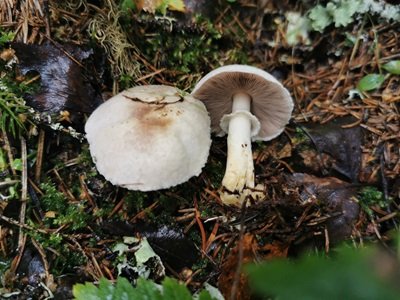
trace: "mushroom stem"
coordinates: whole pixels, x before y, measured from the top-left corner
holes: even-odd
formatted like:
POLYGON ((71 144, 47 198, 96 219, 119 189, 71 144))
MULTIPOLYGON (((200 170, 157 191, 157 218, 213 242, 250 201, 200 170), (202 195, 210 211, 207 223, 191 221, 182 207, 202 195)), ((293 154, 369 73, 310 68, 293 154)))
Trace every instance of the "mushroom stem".
MULTIPOLYGON (((232 193, 237 193, 241 194, 245 188, 254 188, 254 169, 251 145, 252 127, 252 117, 255 118, 250 112, 251 99, 250 96, 244 93, 238 93, 233 96, 232 112, 229 116, 229 123, 227 143, 228 152, 227 157, 227 162, 225 174, 222 183, 223 187, 228 191, 232 193)), ((225 203, 224 199, 221 200, 225 203)))

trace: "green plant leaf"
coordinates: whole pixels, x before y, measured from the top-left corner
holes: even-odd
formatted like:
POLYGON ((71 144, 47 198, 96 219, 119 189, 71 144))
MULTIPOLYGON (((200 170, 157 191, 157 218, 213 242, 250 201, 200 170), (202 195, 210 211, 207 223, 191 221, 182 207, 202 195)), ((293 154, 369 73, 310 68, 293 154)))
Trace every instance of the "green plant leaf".
POLYGON ((357 89, 362 92, 367 91, 375 90, 381 86, 385 79, 385 76, 380 74, 369 74, 365 76, 358 82, 357 87, 357 89))
POLYGON ((382 68, 386 70, 388 72, 392 74, 399 75, 400 75, 400 60, 393 60, 383 65, 382 68))
POLYGON ((329 300, 340 299, 361 299, 365 300, 382 299, 392 300, 396 299, 400 299, 400 293, 391 286, 378 277, 371 267, 371 263, 373 259, 380 259, 375 252, 367 250, 358 250, 347 248, 341 248, 335 257, 329 258, 323 256, 311 255, 302 257, 298 261, 280 260, 266 262, 257 266, 256 265, 248 266, 248 270, 250 277, 249 281, 255 292, 262 296, 270 297, 275 296, 281 300, 292 299, 305 299, 310 300, 325 299, 329 300))
MULTIPOLYGON (((111 282, 104 278, 100 279, 98 288, 92 283, 78 284, 74 285, 73 290, 74 300, 107 300, 111 299, 120 300, 128 300, 132 299, 139 300, 190 300, 194 299, 186 286, 171 278, 165 278, 161 286, 150 280, 146 280, 142 278, 138 279, 136 288, 132 286, 127 279, 120 276, 114 286, 111 282)), ((208 291, 204 290, 200 292, 198 299, 203 300, 211 300, 213 299, 208 291)))
POLYGON ((95 300, 104 299, 100 297, 99 290, 94 284, 90 283, 87 283, 83 284, 77 284, 73 286, 73 294, 76 300, 95 300))
POLYGON ((163 299, 168 300, 192 300, 192 297, 189 291, 186 286, 182 285, 181 285, 175 280, 171 278, 166 278, 163 282, 163 299))
POLYGON ((161 290, 155 283, 149 280, 146 280, 142 278, 139 278, 137 284, 136 288, 131 287, 131 299, 147 299, 162 300, 163 298, 161 290))
POLYGON ((357 11, 360 5, 361 4, 357 1, 351 0, 349 1, 343 0, 340 6, 333 10, 332 9, 333 18, 335 23, 335 27, 346 26, 353 22, 353 17, 354 15, 357 11))
POLYGON ((312 9, 311 9, 309 13, 309 17, 311 20, 311 25, 314 30, 321 32, 328 26, 332 23, 332 17, 329 13, 327 9, 321 5, 317 5, 312 9))
POLYGON ((114 299, 123 300, 128 300, 133 298, 131 298, 132 290, 133 290, 132 286, 129 282, 129 281, 124 278, 119 278, 121 279, 117 280, 116 286, 114 291, 113 296, 114 299))
POLYGON ((99 282, 98 293, 98 297, 101 299, 110 299, 110 294, 111 296, 114 294, 115 288, 107 279, 103 278, 101 278, 99 282))
POLYGON ((198 300, 213 300, 213 299, 208 291, 203 290, 203 292, 202 290, 198 297, 198 300))
POLYGON ((19 159, 15 159, 13 160, 11 165, 13 169, 18 171, 22 171, 23 167, 23 165, 22 160, 18 158, 19 159))

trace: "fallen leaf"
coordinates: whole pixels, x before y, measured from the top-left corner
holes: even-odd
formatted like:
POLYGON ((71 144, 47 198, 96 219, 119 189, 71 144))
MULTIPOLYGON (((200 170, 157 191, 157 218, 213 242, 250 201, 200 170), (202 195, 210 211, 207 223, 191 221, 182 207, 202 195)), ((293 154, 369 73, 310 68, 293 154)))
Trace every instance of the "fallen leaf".
POLYGON ((221 267, 221 274, 218 279, 218 287, 226 299, 246 300, 251 298, 247 277, 243 270, 243 265, 254 261, 255 255, 254 257, 255 251, 258 247, 253 235, 249 234, 245 234, 240 242, 239 240, 236 247, 232 249, 221 267), (240 257, 241 247, 242 249, 242 260, 240 261, 240 257), (239 278, 236 278, 238 269, 239 266, 239 278), (234 288, 235 290, 235 295, 231 295, 234 288))
POLYGON ((296 173, 288 177, 290 183, 298 188, 299 188, 301 199, 316 199, 316 200, 320 206, 325 207, 325 210, 332 215, 335 213, 339 213, 339 215, 327 219, 326 223, 330 242, 335 243, 339 242, 347 238, 351 235, 353 226, 358 219, 360 208, 355 199, 357 195, 357 189, 350 184, 339 179, 332 177, 321 178, 306 174, 300 173, 296 173))
MULTIPOLYGON (((344 125, 354 123, 354 118, 339 118, 326 124, 307 124, 304 127, 312 141, 311 146, 315 149, 312 149, 315 155, 310 162, 319 165, 320 173, 326 175, 337 175, 336 172, 354 182, 358 182, 358 178, 361 164, 361 145, 363 136, 361 127, 343 128, 344 125)), ((311 149, 300 149, 300 153, 306 151, 311 149)))
POLYGON ((139 11, 143 10, 143 11, 154 14, 157 8, 158 7, 159 7, 162 2, 162 0, 135 0, 135 3, 139 11))
POLYGON ((399 101, 400 97, 400 80, 397 75, 397 77, 392 77, 389 82, 385 88, 382 92, 382 99, 386 102, 392 102, 399 101))
POLYGON ((199 259, 199 252, 193 243, 180 229, 167 225, 161 225, 157 226, 143 223, 139 223, 132 225, 126 222, 116 221, 108 221, 101 224, 102 228, 109 234, 113 236, 128 236, 134 233, 146 238, 153 249, 161 258, 162 262, 167 264, 173 267, 175 271, 179 272, 184 268, 191 268, 194 263, 199 259))
POLYGON ((93 55, 93 50, 84 50, 75 46, 69 45, 65 45, 62 49, 51 44, 47 43, 40 45, 34 45, 18 43, 13 43, 12 47, 15 51, 19 61, 18 66, 22 74, 26 75, 30 72, 37 72, 40 76, 40 86, 39 91, 35 94, 26 96, 29 105, 42 112, 54 113, 58 113, 64 110, 89 113, 95 109, 102 101, 99 89, 94 88, 97 83, 90 73, 94 73, 91 66, 91 70, 87 70, 79 64, 88 59, 93 55), (72 56, 77 61, 72 60, 72 56))
POLYGON ((45 217, 48 218, 55 218, 56 216, 56 212, 54 211, 48 211, 45 213, 45 217))
POLYGON ((274 241, 274 242, 267 244, 266 244, 258 249, 258 252, 262 255, 265 260, 268 259, 276 258, 287 257, 289 248, 288 244, 279 242, 278 241, 274 241))

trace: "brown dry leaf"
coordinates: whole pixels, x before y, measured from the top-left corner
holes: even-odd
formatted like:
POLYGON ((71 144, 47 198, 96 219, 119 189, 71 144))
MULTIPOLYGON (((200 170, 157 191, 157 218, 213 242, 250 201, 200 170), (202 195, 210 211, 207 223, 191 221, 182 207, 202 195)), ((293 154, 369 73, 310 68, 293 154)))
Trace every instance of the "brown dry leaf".
POLYGON ((237 243, 236 247, 232 249, 227 258, 223 264, 221 268, 221 274, 218 280, 218 287, 222 293, 225 299, 237 299, 243 300, 250 299, 250 293, 247 276, 243 273, 242 268, 246 263, 250 263, 254 261, 255 256, 255 252, 258 246, 252 234, 245 234, 242 240, 237 243), (238 264, 241 264, 240 268, 241 268, 238 280, 234 278, 237 276, 238 264), (242 260, 240 262, 240 249, 242 246, 243 252, 242 260), (236 289, 235 295, 232 297, 233 288, 237 288, 236 289))
POLYGON ((262 255, 264 259, 270 259, 274 258, 287 257, 289 247, 288 244, 286 244, 275 241, 276 242, 270 243, 272 244, 267 244, 260 248, 259 251, 262 255))
POLYGON ((154 14, 157 8, 158 7, 162 4, 162 0, 134 0, 135 4, 139 11, 143 10, 143 11, 154 14))
POLYGON ((15 56, 15 51, 13 49, 9 48, 7 49, 5 49, 0 52, 0 59, 7 62, 14 58, 15 56))
POLYGON ((48 211, 45 213, 45 217, 48 218, 55 218, 56 216, 56 212, 54 211, 48 211))
POLYGON ((392 102, 399 101, 400 99, 400 79, 397 77, 392 77, 384 90, 383 89, 382 95, 382 99, 386 102, 392 102))
MULTIPOLYGON (((299 188, 301 198, 305 201, 314 198, 320 205, 325 207, 328 212, 332 215, 338 214, 337 215, 326 220, 326 224, 329 235, 329 239, 331 243, 337 243, 347 238, 351 235, 353 226, 358 219, 360 210, 360 207, 356 200, 357 194, 357 190, 354 186, 335 177, 329 177, 321 178, 302 173, 295 173, 288 178, 290 183, 299 188)), ((311 226, 313 222, 308 223, 311 226)))
POLYGON ((345 117, 343 118, 338 118, 326 124, 315 124, 311 123, 304 126, 308 136, 311 137, 313 142, 311 144, 313 150, 305 156, 309 161, 310 165, 318 166, 314 163, 319 163, 322 174, 330 173, 331 174, 339 173, 354 182, 357 182, 360 170, 361 156, 361 144, 363 137, 363 133, 360 126, 349 128, 342 128, 348 124, 353 124, 356 120, 351 117, 345 117))

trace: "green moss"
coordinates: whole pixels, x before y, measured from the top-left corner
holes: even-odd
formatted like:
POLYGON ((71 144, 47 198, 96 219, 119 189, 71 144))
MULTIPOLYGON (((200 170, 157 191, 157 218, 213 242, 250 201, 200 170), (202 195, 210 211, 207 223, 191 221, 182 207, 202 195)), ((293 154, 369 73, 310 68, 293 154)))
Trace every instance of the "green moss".
POLYGON ((67 200, 64 194, 57 190, 54 184, 48 181, 41 184, 40 187, 44 193, 41 198, 42 209, 46 212, 54 211, 55 217, 48 217, 44 220, 46 224, 51 227, 55 226, 68 225, 71 230, 75 230, 80 229, 85 227, 91 216, 85 212, 85 207, 84 202, 72 203, 67 200))
POLYGON ((292 143, 296 145, 301 144, 309 143, 310 141, 309 137, 307 135, 303 129, 299 127, 296 127, 295 135, 294 135, 292 139, 292 143))
POLYGON ((375 187, 368 186, 363 188, 360 192, 360 196, 359 200, 363 203, 367 205, 373 205, 377 204, 381 206, 387 205, 385 204, 383 200, 383 193, 380 191, 375 187))
MULTIPOLYGON (((123 20, 124 25, 124 29, 128 32, 128 36, 135 37, 132 41, 151 64, 158 69, 166 69, 167 71, 163 74, 168 80, 173 81, 179 86, 185 89, 194 84, 198 76, 211 69, 216 66, 220 65, 222 60, 225 64, 234 63, 239 63, 244 64, 248 61, 246 52, 244 47, 237 46, 241 40, 245 43, 246 36, 239 37, 240 28, 231 33, 231 29, 226 29, 220 26, 216 26, 213 21, 199 15, 194 17, 191 23, 187 23, 181 20, 167 17, 154 17, 153 15, 142 13, 137 13, 135 17, 136 21, 132 25, 132 18, 123 20), (147 34, 142 36, 142 31, 147 34)), ((133 83, 131 76, 123 74, 120 78, 120 83, 125 86, 133 83)))
POLYGON ((211 33, 198 35, 190 34, 184 31, 180 31, 173 34, 161 34, 155 35, 151 38, 147 39, 143 49, 146 56, 150 58, 155 57, 161 57, 156 63, 161 67, 165 67, 172 70, 176 70, 185 73, 197 72, 203 64, 205 58, 212 61, 216 62, 217 58, 218 48, 214 42, 220 38, 220 34, 211 33))
POLYGON ((67 206, 68 205, 67 200, 63 193, 59 192, 55 186, 51 181, 47 181, 40 184, 40 189, 42 190, 43 194, 41 197, 42 210, 49 211, 61 212, 65 211, 65 210, 67 206))
MULTIPOLYGON (((26 233, 45 249, 52 249, 53 251, 49 253, 48 257, 50 268, 50 273, 54 275, 62 275, 69 272, 74 272, 76 269, 76 267, 84 265, 86 261, 86 259, 84 255, 75 249, 68 247, 66 242, 62 234, 48 234, 40 232, 36 230, 31 230, 26 233)), ((31 227, 36 228, 36 225, 31 222, 27 222, 31 227)))
POLYGON ((362 188, 360 192, 359 193, 358 200, 360 205, 363 209, 366 212, 371 216, 373 215, 373 211, 369 208, 372 206, 378 206, 381 208, 387 208, 391 200, 392 199, 388 199, 388 201, 385 201, 383 193, 380 191, 375 187, 369 186, 365 186, 367 187, 362 188))
POLYGON ((148 194, 138 191, 128 191, 124 197, 124 201, 126 206, 128 210, 128 212, 131 211, 136 213, 143 210, 147 205, 146 205, 148 201, 148 194))
POLYGON ((78 164, 87 167, 94 166, 92 158, 90 152, 89 145, 87 144, 83 144, 80 150, 80 152, 78 158, 78 164))
POLYGON ((72 230, 77 230, 86 227, 87 223, 90 218, 90 217, 84 210, 85 206, 82 204, 76 204, 72 205, 69 205, 64 214, 61 214, 54 219, 54 223, 58 225, 61 225, 68 224, 72 230))
POLYGON ((204 171, 207 175, 208 179, 210 180, 212 185, 214 188, 218 188, 220 186, 225 173, 225 163, 223 160, 211 158, 209 162, 207 164, 204 170, 204 171))

